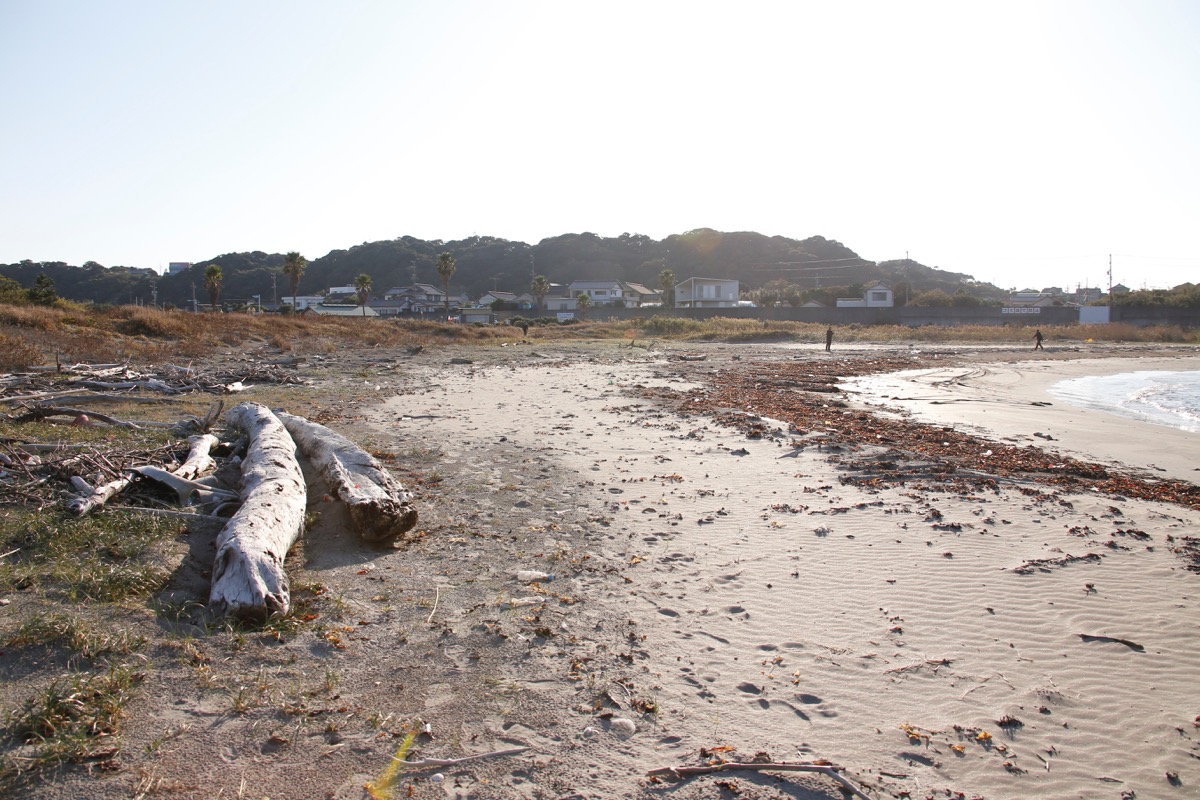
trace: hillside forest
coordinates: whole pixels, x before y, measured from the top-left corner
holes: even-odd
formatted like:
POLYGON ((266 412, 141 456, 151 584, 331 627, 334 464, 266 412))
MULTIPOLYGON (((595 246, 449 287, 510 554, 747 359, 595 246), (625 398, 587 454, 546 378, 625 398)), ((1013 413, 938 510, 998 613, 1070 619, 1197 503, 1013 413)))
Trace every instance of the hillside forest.
MULTIPOLYGON (((625 280, 658 290, 662 271, 669 270, 677 283, 690 277, 738 279, 744 297, 758 300, 761 305, 799 305, 812 300, 832 307, 838 297, 861 296, 864 284, 881 279, 893 287, 897 305, 997 305, 1008 291, 966 275, 931 267, 906 259, 878 262, 863 259, 842 243, 819 236, 799 240, 750 232, 724 232, 703 228, 657 240, 636 233, 604 238, 592 233, 564 234, 534 244, 484 236, 448 241, 401 237, 335 250, 309 261, 297 285, 299 295, 318 295, 333 286, 350 286, 360 275, 368 275, 376 297, 391 288, 423 283, 442 286, 436 267, 439 254, 450 252, 455 262, 450 292, 476 298, 489 291, 527 292, 535 275, 545 276, 551 284, 567 284, 574 280, 625 280)), ((47 284, 64 299, 103 305, 152 305, 184 307, 194 298, 206 302, 205 274, 214 265, 220 266, 222 301, 243 304, 258 295, 265 307, 290 294, 289 280, 283 273, 285 254, 256 251, 216 255, 174 275, 158 275, 153 269, 125 266, 104 266, 91 260, 79 266, 58 262, 25 261, 0 266, 0 276, 11 280, 2 291, 22 290, 46 293, 47 284)), ((1200 306, 1200 290, 1189 284, 1167 293, 1135 292, 1121 299, 1126 303, 1200 306)))

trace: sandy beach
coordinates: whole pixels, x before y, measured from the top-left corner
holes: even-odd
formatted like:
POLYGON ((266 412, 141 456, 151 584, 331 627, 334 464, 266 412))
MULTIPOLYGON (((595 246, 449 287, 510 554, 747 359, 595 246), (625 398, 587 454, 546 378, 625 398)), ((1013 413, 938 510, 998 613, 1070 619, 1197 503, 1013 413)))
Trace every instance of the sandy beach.
MULTIPOLYGON (((708 392, 726 369, 760 375, 826 358, 815 350, 705 344, 645 350, 605 342, 556 348, 533 343, 476 353, 379 356, 371 375, 322 372, 325 391, 347 397, 330 424, 394 459, 390 462, 417 496, 421 518, 415 538, 387 551, 365 548, 345 533, 345 519, 314 478, 309 490, 315 523, 288 563, 296 587, 320 585, 313 628, 220 651, 195 633, 211 674, 206 688, 186 660, 153 671, 124 741, 131 767, 105 779, 67 774, 29 797, 127 797, 148 786, 169 797, 367 798, 370 794, 425 798, 842 798, 843 786, 827 776, 770 770, 725 772, 672 781, 649 771, 724 761, 830 762, 868 798, 1192 797, 1200 784, 1198 716, 1200 577, 1178 551, 1200 522, 1194 509, 1090 491, 1065 491, 1032 479, 936 472, 926 459, 872 442, 828 444, 821 431, 728 409, 758 423, 755 434, 677 409, 708 392), (297 692, 304 698, 231 712, 226 679, 256 671, 262 697, 297 692), (416 722, 429 727, 407 758, 482 759, 395 770, 392 755, 416 722), (899 464, 886 474, 860 464, 899 464)), ((1025 361, 1026 353, 965 352, 911 360, 927 379, 875 379, 871 396, 856 382, 842 395, 804 391, 804 402, 832 416, 877 413, 973 428, 982 434, 1189 480, 1196 436, 1120 424, 1045 402, 1045 385, 1064 375, 1163 363, 1194 369, 1196 354, 1170 351, 1025 361)), ((835 352, 830 370, 876 352, 835 352)))
MULTIPOLYGON (((551 503, 584 503, 592 510, 579 541, 546 541, 538 558, 487 568, 498 579, 517 568, 562 571, 544 558, 551 547, 605 566, 605 578, 567 570, 553 585, 602 607, 601 620, 580 628, 577 614, 564 614, 562 624, 585 643, 592 632, 613 626, 631 633, 627 666, 588 669, 588 683, 613 686, 614 715, 637 725, 630 737, 586 715, 565 724, 590 777, 574 791, 589 797, 629 796, 649 788, 639 777, 653 767, 695 762, 701 748, 729 747, 745 757, 767 752, 774 760, 827 759, 841 765, 872 796, 1119 797, 1124 790, 1156 797, 1200 785, 1194 746, 1197 575, 1188 571, 1167 543, 1193 529, 1198 515, 1186 509, 1104 496, 1064 494, 1007 481, 987 493, 906 484, 865 490, 840 483, 823 453, 783 449, 785 431, 756 441, 703 421, 681 420, 624 394, 633 385, 685 389, 701 376, 650 356, 635 364, 504 365, 439 376, 439 387, 381 405, 380 416, 427 413, 449 459, 465 458, 488 437, 549 462, 560 496, 551 503), (630 699, 647 695, 657 713, 640 714, 630 699)), ((1093 360, 966 368, 988 379, 939 383, 936 422, 967 424, 1005 438, 1045 431, 1081 455, 1189 475, 1195 437, 1167 430, 1098 437, 1104 446, 1090 448, 1091 434, 1127 425, 1055 406, 1031 406, 1059 376, 1130 366, 1093 360)), ((540 530, 551 505, 506 513, 540 530)), ((783 792, 782 784, 743 776, 736 779, 744 793, 752 783, 783 792)), ((708 363, 733 358, 736 351, 715 347, 708 363)), ((591 664, 604 664, 599 643, 591 664)))

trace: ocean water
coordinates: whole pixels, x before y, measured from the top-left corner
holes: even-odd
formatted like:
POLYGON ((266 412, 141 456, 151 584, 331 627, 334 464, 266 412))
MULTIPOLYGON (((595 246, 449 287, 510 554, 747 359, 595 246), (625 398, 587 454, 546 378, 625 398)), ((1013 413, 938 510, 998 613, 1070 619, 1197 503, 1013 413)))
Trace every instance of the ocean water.
POLYGON ((1191 432, 1200 431, 1200 371, 1139 371, 1106 376, 1093 376, 1064 380, 1049 388, 1050 394, 1063 401, 1079 407, 1103 411, 1133 419, 1160 424, 1191 432))

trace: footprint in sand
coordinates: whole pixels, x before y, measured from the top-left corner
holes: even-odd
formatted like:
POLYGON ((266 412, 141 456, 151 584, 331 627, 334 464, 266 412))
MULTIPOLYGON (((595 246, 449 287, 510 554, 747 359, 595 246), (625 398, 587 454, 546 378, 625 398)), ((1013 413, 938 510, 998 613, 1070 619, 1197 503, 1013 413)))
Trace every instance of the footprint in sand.
POLYGON ((759 708, 761 710, 768 710, 772 703, 762 695, 764 688, 748 682, 743 682, 738 684, 736 688, 743 693, 756 696, 750 702, 751 706, 759 708))

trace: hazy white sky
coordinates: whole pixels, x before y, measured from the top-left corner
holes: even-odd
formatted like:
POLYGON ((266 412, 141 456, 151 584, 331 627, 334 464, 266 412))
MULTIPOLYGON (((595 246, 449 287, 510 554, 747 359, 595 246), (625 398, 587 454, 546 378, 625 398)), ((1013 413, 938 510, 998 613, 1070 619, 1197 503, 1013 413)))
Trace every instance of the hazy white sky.
POLYGON ((640 233, 656 238, 700 227, 837 239, 870 260, 905 257, 1008 287, 1107 285, 1108 254, 1113 254, 1113 280, 1140 289, 1200 279, 1200 2, 1151 0, 914 2, 493 1, 215 0, 211 2, 0 0, 0 264, 25 259, 156 267, 244 250, 301 251, 312 260, 333 249, 405 235, 450 240, 478 233, 528 242, 569 232, 640 233))

